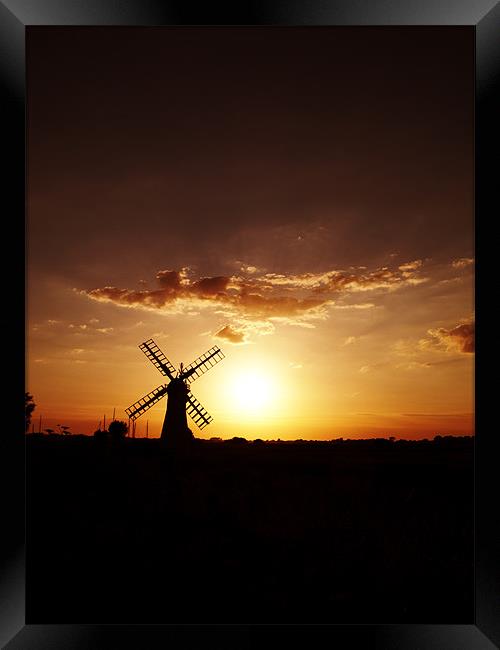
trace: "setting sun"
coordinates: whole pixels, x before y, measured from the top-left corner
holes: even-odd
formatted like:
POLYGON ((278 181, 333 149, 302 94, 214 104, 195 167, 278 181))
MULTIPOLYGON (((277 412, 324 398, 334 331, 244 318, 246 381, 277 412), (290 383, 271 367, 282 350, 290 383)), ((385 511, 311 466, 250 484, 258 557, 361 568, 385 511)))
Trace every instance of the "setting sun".
POLYGON ((268 412, 272 407, 276 392, 274 384, 271 378, 260 371, 250 370, 246 370, 235 376, 232 382, 232 393, 237 405, 238 409, 243 410, 246 415, 261 415, 264 411, 268 412))

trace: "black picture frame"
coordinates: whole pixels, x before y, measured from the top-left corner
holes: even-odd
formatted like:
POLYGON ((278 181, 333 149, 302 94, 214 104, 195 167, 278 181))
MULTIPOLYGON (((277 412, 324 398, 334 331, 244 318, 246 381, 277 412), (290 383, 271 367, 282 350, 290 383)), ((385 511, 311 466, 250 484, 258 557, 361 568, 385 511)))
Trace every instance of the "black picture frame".
MULTIPOLYGON (((25 238, 24 224, 25 202, 25 35, 28 26, 81 25, 294 25, 467 25, 475 30, 476 52, 476 153, 475 171, 476 241, 476 313, 478 368, 488 377, 486 345, 490 323, 482 313, 482 281, 493 275, 493 256, 482 255, 481 245, 488 240, 487 223, 499 201, 495 194, 496 168, 492 163, 499 148, 497 131, 498 111, 496 96, 500 66, 500 4, 492 0, 420 0, 393 2, 388 0, 336 1, 309 0, 304 2, 233 3, 229 9, 202 3, 137 0, 0 0, 0 79, 4 93, 2 128, 3 158, 8 163, 3 202, 11 205, 4 227, 4 245, 10 252, 4 278, 24 278, 25 238)), ((500 572, 498 558, 498 510, 494 504, 496 466, 494 430, 488 428, 490 404, 494 404, 492 385, 476 374, 475 511, 475 620, 473 625, 425 625, 221 626, 141 625, 25 625, 25 567, 24 550, 25 528, 25 482, 23 412, 19 404, 24 378, 24 336, 25 305, 22 288, 11 295, 12 318, 7 321, 4 337, 13 356, 9 382, 12 398, 3 455, 7 470, 3 472, 5 501, 3 538, 6 544, 0 588, 0 643, 11 650, 37 648, 165 647, 247 647, 296 643, 305 646, 329 645, 343 648, 420 649, 461 650, 493 648, 500 644, 500 572)))

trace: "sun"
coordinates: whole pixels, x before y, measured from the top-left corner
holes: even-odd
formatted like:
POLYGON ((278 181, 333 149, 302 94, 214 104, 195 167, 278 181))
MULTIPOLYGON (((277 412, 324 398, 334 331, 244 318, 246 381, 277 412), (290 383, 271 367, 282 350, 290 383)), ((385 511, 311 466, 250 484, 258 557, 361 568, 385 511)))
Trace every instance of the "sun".
POLYGON ((272 378, 261 371, 248 370, 242 371, 233 378, 232 383, 232 392, 237 407, 248 415, 260 415, 269 410, 275 397, 275 386, 272 378))

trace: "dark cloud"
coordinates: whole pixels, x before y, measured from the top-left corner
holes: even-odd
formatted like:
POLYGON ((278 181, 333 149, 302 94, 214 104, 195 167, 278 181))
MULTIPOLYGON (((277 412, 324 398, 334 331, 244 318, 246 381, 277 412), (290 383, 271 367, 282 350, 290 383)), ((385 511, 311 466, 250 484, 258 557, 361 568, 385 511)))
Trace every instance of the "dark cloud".
POLYGON ((226 292, 231 278, 224 276, 217 276, 215 277, 205 277, 194 283, 189 288, 190 293, 197 294, 204 297, 213 297, 226 292))
POLYGON ((161 270, 155 275, 161 288, 133 290, 109 286, 82 291, 82 293, 95 300, 113 303, 124 306, 169 311, 195 307, 210 306, 229 317, 240 317, 250 320, 278 319, 304 323, 304 319, 324 318, 328 307, 350 308, 359 307, 373 307, 373 302, 360 305, 336 305, 337 297, 364 291, 392 291, 424 282, 428 279, 419 275, 420 261, 413 261, 394 269, 382 267, 369 272, 364 266, 350 268, 349 271, 331 270, 320 273, 288 274, 265 273, 251 266, 251 277, 233 276, 220 276, 193 278, 191 270, 186 266, 180 270, 161 270))
POLYGON ((200 306, 196 301, 201 301, 201 305, 217 307, 246 315, 251 318, 259 319, 277 317, 291 317, 305 314, 327 304, 328 300, 304 299, 287 296, 266 296, 256 293, 248 293, 244 291, 229 292, 222 290, 229 284, 229 278, 205 278, 188 286, 183 286, 176 290, 172 288, 149 291, 141 291, 122 289, 115 287, 107 287, 81 291, 90 298, 98 301, 109 302, 128 307, 140 307, 148 309, 168 310, 183 300, 188 304, 200 306))
POLYGON ((172 270, 166 270, 162 271, 159 271, 156 276, 161 286, 167 289, 170 289, 174 291, 180 289, 181 283, 181 275, 178 271, 172 270))
POLYGON ((468 322, 460 324, 450 329, 442 328, 429 330, 429 333, 436 343, 443 346, 452 351, 457 349, 463 353, 475 353, 475 322, 472 320, 468 322))
POLYGON ((123 306, 151 309, 168 310, 183 301, 188 304, 211 306, 255 319, 291 317, 305 314, 325 305, 329 300, 313 297, 303 298, 299 297, 276 295, 263 287, 258 289, 254 283, 250 284, 239 278, 224 276, 204 277, 198 280, 189 280, 185 274, 170 270, 159 272, 156 277, 162 288, 153 290, 130 290, 109 286, 82 291, 82 293, 95 300, 114 303, 123 306))
POLYGON ((134 290, 122 289, 110 286, 81 292, 93 299, 105 302, 112 302, 119 305, 131 307, 142 307, 155 309, 159 309, 175 302, 179 294, 171 289, 162 289, 149 291, 147 290, 134 290))
POLYGON ((244 332, 235 329, 228 325, 226 325, 215 334, 214 337, 222 339, 234 344, 240 344, 246 342, 246 337, 244 332))

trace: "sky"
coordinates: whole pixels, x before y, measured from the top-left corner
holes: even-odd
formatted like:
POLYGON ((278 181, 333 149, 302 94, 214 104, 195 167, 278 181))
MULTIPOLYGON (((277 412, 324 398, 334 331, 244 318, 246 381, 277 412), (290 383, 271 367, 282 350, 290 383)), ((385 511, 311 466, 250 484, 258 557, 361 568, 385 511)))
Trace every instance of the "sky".
MULTIPOLYGON (((69 425, 74 433, 92 433, 104 416, 125 419, 125 408, 161 384, 163 378, 137 346, 152 337, 175 366, 189 363, 216 344, 226 357, 192 384, 192 392, 214 419, 201 433, 192 422, 196 437, 310 439, 385 437, 417 438, 473 434, 474 313, 473 128, 474 71, 473 28, 36 28, 27 28, 28 139, 27 194, 27 389, 35 398, 34 429, 69 425)), ((136 435, 159 436, 166 404, 163 399, 137 421, 136 435)))

